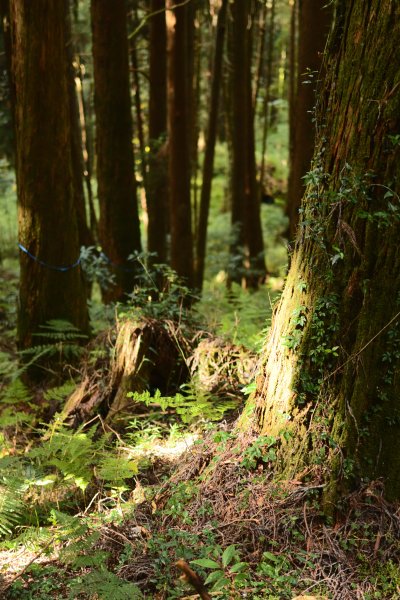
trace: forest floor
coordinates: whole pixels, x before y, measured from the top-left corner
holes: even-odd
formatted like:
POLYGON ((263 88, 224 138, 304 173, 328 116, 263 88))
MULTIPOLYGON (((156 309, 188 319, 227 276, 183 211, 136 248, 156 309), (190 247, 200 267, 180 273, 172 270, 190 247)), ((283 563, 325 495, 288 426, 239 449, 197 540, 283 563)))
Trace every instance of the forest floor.
MULTIPOLYGON (((400 509, 383 498, 381 482, 368 483, 342 500, 333 518, 326 518, 321 507, 320 464, 298 480, 283 481, 274 475, 275 457, 273 439, 239 427, 237 419, 251 390, 258 361, 261 337, 255 334, 260 322, 260 310, 275 293, 271 288, 252 294, 238 290, 234 299, 205 300, 198 310, 175 322, 167 302, 159 315, 124 308, 124 316, 97 336, 80 355, 78 367, 64 369, 62 378, 51 376, 45 385, 28 386, 19 368, 15 344, 15 274, 3 271, 0 311, 2 384, 0 392, 0 597, 18 600, 64 598, 111 599, 153 598, 157 600, 198 598, 272 600, 290 599, 389 600, 400 599, 400 509), (205 331, 201 312, 213 305, 213 315, 234 337, 205 331), (175 372, 183 378, 177 387, 163 375, 159 392, 155 389, 166 358, 172 355, 175 372), (138 344, 149 350, 157 345, 161 363, 152 357, 153 370, 134 351, 138 344), (135 386, 139 367, 151 390, 135 386), (118 407, 110 420, 110 409, 118 407)), ((59 328, 59 345, 72 361, 80 348, 59 328)))

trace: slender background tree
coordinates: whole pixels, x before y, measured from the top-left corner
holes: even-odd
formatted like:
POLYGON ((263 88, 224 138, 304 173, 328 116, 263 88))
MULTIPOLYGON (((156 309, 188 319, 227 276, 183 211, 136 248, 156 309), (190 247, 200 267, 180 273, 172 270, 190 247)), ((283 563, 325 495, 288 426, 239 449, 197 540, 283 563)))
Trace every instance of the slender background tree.
POLYGON ((115 285, 103 290, 103 298, 108 301, 124 298, 125 294, 131 292, 134 284, 135 270, 133 263, 128 262, 130 256, 136 251, 141 251, 141 245, 132 141, 132 129, 127 30, 127 9, 125 0, 116 0, 110 9, 110 3, 106 0, 92 0, 91 7, 93 39, 93 55, 96 127, 96 147, 98 194, 100 211, 99 230, 99 240, 115 277, 115 285))
POLYGON ((183 4, 174 0, 168 0, 167 5, 168 67, 167 94, 168 102, 169 184, 170 206, 171 246, 171 266, 190 286, 194 285, 193 241, 191 215, 191 190, 190 129, 192 122, 192 116, 189 110, 192 106, 191 89, 191 79, 189 79, 189 33, 192 29, 192 24, 189 18, 190 12, 187 4, 183 4), (179 6, 174 9, 175 4, 179 6))
POLYGON ((169 214, 168 206, 167 149, 166 141, 167 135, 167 71, 166 52, 167 46, 165 8, 165 0, 151 0, 150 9, 153 14, 150 20, 149 29, 149 143, 150 150, 149 157, 149 169, 147 181, 148 238, 148 251, 156 255, 155 261, 161 263, 167 263, 167 237, 169 214))
POLYGON ((290 112, 290 169, 288 183, 288 194, 287 213, 289 217, 289 238, 294 239, 299 217, 298 211, 305 188, 304 177, 310 168, 314 149, 315 137, 314 117, 315 101, 315 92, 319 78, 323 77, 320 71, 326 42, 332 18, 332 6, 323 0, 297 0, 298 25, 297 52, 293 54, 291 68, 296 86, 296 94, 291 96, 289 108, 290 112), (293 60, 297 55, 297 65, 293 60))

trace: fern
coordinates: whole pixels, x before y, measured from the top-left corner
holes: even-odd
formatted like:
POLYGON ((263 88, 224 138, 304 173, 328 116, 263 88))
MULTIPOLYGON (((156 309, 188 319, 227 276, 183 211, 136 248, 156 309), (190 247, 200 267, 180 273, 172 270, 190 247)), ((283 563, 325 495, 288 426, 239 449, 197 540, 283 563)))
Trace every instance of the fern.
POLYGON ((158 389, 152 397, 148 391, 142 392, 128 392, 127 396, 139 403, 143 403, 147 406, 159 405, 162 411, 173 408, 180 418, 182 422, 188 424, 193 423, 202 419, 213 421, 218 421, 223 417, 224 413, 237 407, 238 400, 234 399, 230 401, 225 399, 222 401, 196 386, 194 381, 181 387, 186 391, 185 395, 179 393, 174 396, 162 396, 158 389))
POLYGON ((13 404, 15 407, 15 404, 20 403, 29 404, 33 397, 32 393, 30 391, 20 379, 14 379, 4 390, 1 395, 1 403, 13 404))
POLYGON ((96 445, 92 439, 95 431, 94 427, 87 432, 83 432, 83 427, 79 428, 76 432, 72 432, 62 425, 60 425, 58 430, 51 432, 49 439, 44 438, 44 443, 30 452, 30 457, 36 459, 42 466, 55 467, 61 474, 65 480, 72 480, 83 492, 92 478, 92 470, 91 466, 96 452, 96 445))
POLYGON ((138 466, 136 462, 119 455, 106 454, 101 459, 98 467, 96 470, 97 476, 114 487, 122 484, 125 479, 131 478, 138 473, 138 466))
POLYGON ((0 376, 3 377, 9 377, 12 373, 16 366, 16 362, 9 353, 4 352, 0 350, 0 376))
POLYGON ((71 588, 70 598, 75 598, 82 594, 85 597, 92 597, 95 593, 100 600, 132 600, 143 598, 142 594, 137 586, 123 580, 111 572, 104 566, 92 571, 77 579, 72 583, 71 588))
POLYGON ((37 337, 44 337, 60 341, 83 339, 87 339, 87 335, 81 333, 79 329, 68 321, 57 319, 53 319, 46 322, 46 324, 41 326, 42 332, 33 334, 37 337))
POLYGON ((25 359, 32 357, 20 370, 17 375, 20 375, 27 370, 29 367, 45 358, 50 358, 67 359, 71 360, 79 358, 83 352, 81 342, 88 339, 88 336, 80 332, 81 331, 68 321, 53 319, 40 327, 41 331, 33 334, 34 338, 41 338, 47 341, 46 343, 33 346, 20 352, 21 356, 25 359))
POLYGON ((25 510, 25 505, 23 500, 23 496, 27 488, 27 486, 25 482, 18 478, 10 477, 2 477, 0 487, 0 536, 10 535, 23 518, 25 510))

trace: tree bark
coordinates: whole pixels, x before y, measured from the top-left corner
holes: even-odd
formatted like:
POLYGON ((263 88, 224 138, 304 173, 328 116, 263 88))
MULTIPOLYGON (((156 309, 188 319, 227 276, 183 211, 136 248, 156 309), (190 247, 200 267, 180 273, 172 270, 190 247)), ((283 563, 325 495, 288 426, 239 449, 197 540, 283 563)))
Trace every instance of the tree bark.
POLYGON ((75 206, 77 218, 78 236, 80 246, 94 246, 94 239, 92 233, 88 225, 87 219, 83 177, 84 171, 84 162, 82 148, 82 133, 80 121, 78 100, 75 82, 75 70, 73 66, 74 58, 71 40, 72 34, 70 10, 69 3, 67 3, 66 8, 67 36, 69 43, 67 44, 68 54, 68 61, 66 65, 70 106, 71 134, 71 146, 75 196, 75 206))
POLYGON ((248 272, 246 278, 247 287, 256 289, 260 283, 264 281, 267 273, 266 270, 264 254, 264 244, 261 220, 260 203, 261 198, 258 190, 257 181, 255 147, 255 116, 253 104, 252 85, 251 79, 252 75, 252 46, 254 26, 247 29, 247 44, 248 48, 247 55, 246 101, 245 109, 246 113, 247 147, 247 161, 246 184, 245 195, 246 199, 245 214, 245 236, 248 255, 248 272))
POLYGON ((244 259, 245 247, 244 228, 246 193, 247 152, 246 133, 247 75, 247 15, 248 9, 245 2, 235 0, 231 6, 232 16, 232 40, 230 46, 232 61, 232 71, 230 80, 232 101, 232 140, 231 189, 231 229, 230 262, 228 270, 229 281, 241 283, 244 275, 244 259))
POLYGON ((240 0, 234 0, 232 7, 232 75, 231 79, 232 91, 232 150, 231 197, 232 203, 231 224, 232 228, 230 253, 231 263, 228 272, 229 280, 240 283, 245 279, 248 286, 256 287, 259 280, 265 276, 262 233, 260 218, 260 206, 256 186, 255 152, 251 79, 251 31, 248 31, 248 25, 250 5, 240 0))
POLYGON ((202 177, 202 183, 200 203, 200 210, 197 237, 196 270, 196 286, 201 291, 203 283, 206 251, 206 246, 208 219, 210 205, 214 158, 218 124, 219 99, 222 82, 222 70, 226 16, 228 0, 223 0, 219 11, 216 29, 216 34, 212 75, 209 115, 206 144, 203 164, 202 177))
POLYGON ((266 168, 266 157, 268 132, 270 125, 270 109, 269 105, 271 100, 271 91, 273 79, 274 55, 275 20, 276 14, 276 0, 272 0, 270 8, 268 31, 267 60, 266 58, 266 79, 265 92, 263 106, 263 124, 262 141, 261 156, 260 179, 260 189, 262 192, 264 185, 265 174, 266 168))
POLYGON ((0 61, 0 74, 2 74, 2 83, 0 93, 0 108, 3 114, 2 122, 0 125, 0 154, 6 156, 11 166, 15 167, 15 118, 14 114, 15 102, 15 93, 12 75, 11 58, 12 53, 11 44, 10 17, 10 0, 0 0, 1 37, 0 39, 2 52, 3 56, 0 61))
POLYGON ((193 248, 191 217, 191 204, 190 183, 191 179, 190 162, 190 147, 192 119, 188 109, 191 104, 190 90, 187 79, 188 69, 188 41, 187 37, 188 27, 188 5, 182 5, 174 9, 175 4, 181 4, 175 0, 167 0, 167 27, 168 49, 168 82, 167 86, 168 108, 169 169, 170 212, 171 234, 171 265, 178 275, 184 279, 189 286, 194 286, 193 248))
POLYGON ((167 121, 167 40, 166 33, 165 0, 152 0, 150 7, 151 13, 155 13, 150 20, 150 50, 149 115, 149 139, 150 151, 148 161, 147 196, 148 224, 148 252, 156 255, 152 262, 167 263, 167 242, 166 238, 168 227, 168 160, 166 151, 167 121))
POLYGON ((99 229, 99 237, 102 248, 109 261, 115 276, 116 285, 103 291, 103 298, 107 301, 123 299, 126 293, 131 292, 134 284, 135 270, 127 258, 141 248, 132 141, 132 122, 131 111, 127 30, 127 14, 125 0, 115 0, 112 5, 106 0, 92 0, 91 8, 93 41, 93 55, 96 126, 96 143, 98 194, 100 210, 99 229))
MULTIPOLYGON (((147 165, 145 143, 144 124, 142 110, 141 88, 139 75, 140 75, 136 35, 130 39, 130 53, 132 73, 135 110, 136 118, 135 124, 139 141, 140 155, 140 169, 142 181, 146 196, 147 186, 147 165)), ((138 18, 136 2, 132 12, 131 25, 133 29, 138 26, 138 18)))
POLYGON ((12 45, 12 66, 16 100, 15 120, 16 127, 19 240, 22 248, 20 255, 20 280, 18 320, 18 342, 21 349, 35 344, 34 334, 40 332, 40 327, 52 319, 67 320, 84 332, 88 332, 88 316, 84 282, 78 263, 79 251, 71 145, 71 129, 69 84, 67 80, 67 35, 64 2, 11 0, 12 45))
POLYGON ((330 512, 341 494, 370 479, 381 478, 385 481, 385 494, 389 499, 400 498, 400 455, 395 451, 400 431, 399 393, 400 337, 399 158, 400 104, 398 63, 395 58, 400 39, 400 5, 392 0, 340 0, 337 4, 335 26, 328 45, 322 93, 317 105, 317 147, 302 206, 302 216, 296 246, 284 292, 276 311, 264 352, 264 363, 259 373, 256 392, 250 401, 246 415, 254 409, 252 422, 263 432, 275 437, 279 449, 277 468, 288 478, 318 477, 324 488, 325 511, 330 512))
POLYGON ((315 105, 315 91, 320 73, 323 54, 332 18, 332 8, 323 0, 297 0, 299 5, 298 65, 290 65, 291 70, 296 68, 297 94, 289 108, 291 114, 290 121, 290 170, 288 184, 288 197, 287 214, 289 218, 289 238, 294 240, 299 218, 298 212, 305 187, 303 178, 310 169, 314 149, 315 137, 315 130, 313 122, 313 113, 315 105))

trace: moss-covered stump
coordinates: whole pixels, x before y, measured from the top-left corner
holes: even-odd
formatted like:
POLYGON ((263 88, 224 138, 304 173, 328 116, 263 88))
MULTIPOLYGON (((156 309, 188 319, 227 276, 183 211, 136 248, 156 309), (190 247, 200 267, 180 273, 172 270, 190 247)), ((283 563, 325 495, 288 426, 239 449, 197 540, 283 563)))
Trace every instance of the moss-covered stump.
MULTIPOLYGON (((110 333, 99 341, 106 349, 106 355, 96 359, 94 364, 89 359, 84 369, 81 383, 67 401, 63 414, 75 425, 99 414, 109 422, 127 413, 134 414, 138 404, 127 397, 129 391, 141 392, 147 390, 151 391, 160 390, 162 394, 174 394, 189 377, 189 370, 185 360, 190 351, 190 344, 175 324, 168 321, 163 322, 152 319, 144 319, 140 321, 123 320, 117 326, 116 337, 110 333)), ((94 350, 98 353, 99 339, 94 350)))

